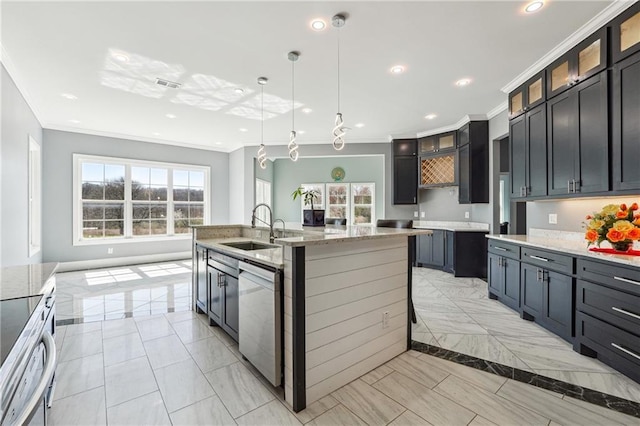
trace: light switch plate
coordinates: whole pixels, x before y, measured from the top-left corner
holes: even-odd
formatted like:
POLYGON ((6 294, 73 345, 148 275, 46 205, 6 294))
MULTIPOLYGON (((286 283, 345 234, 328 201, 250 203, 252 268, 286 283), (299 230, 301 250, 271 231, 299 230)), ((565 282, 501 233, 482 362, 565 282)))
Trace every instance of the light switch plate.
POLYGON ((418 218, 418 211, 414 211, 414 218, 418 218))
POLYGON ((557 214, 549 214, 549 218, 548 220, 549 224, 557 224, 557 214))
POLYGON ((468 219, 470 218, 470 212, 466 211, 468 212, 465 212, 465 218, 468 219))
POLYGON ((423 211, 424 212, 420 212, 420 218, 425 218, 425 212, 423 211))

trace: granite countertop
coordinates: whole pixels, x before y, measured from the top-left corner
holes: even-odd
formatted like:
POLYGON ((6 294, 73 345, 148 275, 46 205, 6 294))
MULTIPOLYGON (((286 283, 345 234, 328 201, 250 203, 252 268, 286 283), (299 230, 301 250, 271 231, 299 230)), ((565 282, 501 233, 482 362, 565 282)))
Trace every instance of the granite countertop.
POLYGON ((58 267, 58 263, 44 263, 39 264, 4 267, 0 269, 0 300, 29 296, 48 293, 55 283, 55 280, 50 280, 55 274, 58 267))
POLYGON ((328 226, 324 227, 324 232, 313 231, 311 232, 305 232, 300 236, 276 239, 275 242, 283 245, 296 247, 301 246, 330 244, 362 240, 386 238, 397 236, 411 236, 423 234, 431 234, 430 230, 414 229, 404 229, 376 227, 367 225, 357 225, 355 226, 328 226))
MULTIPOLYGON (((281 270, 284 266, 283 259, 283 247, 279 246, 275 248, 248 251, 220 244, 224 243, 257 241, 257 239, 242 237, 230 237, 224 238, 199 239, 195 242, 207 248, 224 253, 236 258, 252 260, 281 270)), ((260 241, 261 243, 269 244, 268 242, 260 241)))
POLYGON ((444 230, 458 232, 483 232, 485 233, 489 232, 489 224, 484 223, 470 222, 446 221, 414 221, 413 227, 419 229, 423 229, 444 230))
POLYGON ((536 248, 552 250, 603 261, 607 261, 640 268, 640 256, 620 255, 601 253, 589 251, 587 247, 586 241, 579 241, 569 240, 539 236, 519 235, 487 235, 487 238, 516 243, 536 248))

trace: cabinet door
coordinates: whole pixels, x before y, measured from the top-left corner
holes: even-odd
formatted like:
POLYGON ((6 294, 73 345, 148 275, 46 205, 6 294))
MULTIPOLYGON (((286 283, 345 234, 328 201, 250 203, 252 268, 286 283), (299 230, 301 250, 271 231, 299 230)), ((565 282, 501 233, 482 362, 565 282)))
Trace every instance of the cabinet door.
POLYGON ((455 273, 455 239, 456 233, 452 231, 445 231, 445 260, 444 271, 451 273, 455 273))
MULTIPOLYGON (((579 156, 578 171, 575 177, 574 192, 580 193, 605 192, 609 190, 609 136, 607 72, 603 72, 581 83, 572 90, 578 98, 577 124, 579 135, 579 156)), ((640 145, 636 138, 636 146, 640 145)))
POLYGON ((542 317, 543 299, 543 283, 541 280, 541 269, 532 265, 522 263, 521 266, 520 280, 521 294, 521 302, 522 310, 528 314, 538 319, 542 317))
POLYGON ((612 42, 611 42, 613 62, 618 62, 640 50, 640 3, 636 3, 611 22, 612 30, 612 42))
POLYGON ((570 339, 573 335, 574 301, 575 292, 574 280, 572 277, 550 271, 544 271, 546 280, 543 297, 544 301, 544 308, 543 317, 545 325, 557 334, 566 339, 570 339))
POLYGON ((459 204, 467 204, 471 203, 471 184, 470 180, 471 172, 470 143, 460 147, 458 151, 458 184, 459 192, 458 190, 459 204))
POLYGON ((509 94, 509 118, 511 119, 516 117, 524 112, 525 102, 524 95, 525 87, 521 86, 509 94))
POLYGON ((613 66, 613 90, 612 138, 613 190, 640 190, 640 142, 640 83, 640 52, 613 66))
POLYGON ((417 139, 398 139, 393 141, 393 147, 394 155, 399 156, 417 156, 417 139))
POLYGON ((441 230, 434 230, 432 237, 432 248, 431 246, 432 254, 432 261, 431 263, 433 266, 444 267, 445 257, 445 231, 441 230))
POLYGON ((237 340, 238 339, 239 323, 239 303, 238 294, 239 292, 238 279, 230 275, 224 274, 224 282, 223 286, 224 298, 224 314, 223 322, 226 327, 232 331, 227 330, 232 337, 237 340))
POLYGON ((503 288, 503 302, 507 305, 516 310, 519 310, 520 306, 520 262, 507 258, 503 258, 503 275, 504 279, 503 288))
POLYGON ((547 98, 550 98, 561 93, 569 88, 573 82, 572 70, 574 69, 574 65, 571 59, 571 52, 568 52, 552 63, 547 69, 547 98))
POLYGON ((456 148, 456 131, 444 134, 438 136, 437 151, 444 151, 451 150, 456 148))
POLYGON ((524 189, 527 185, 526 174, 527 149, 526 126, 525 116, 523 115, 510 121, 509 126, 510 158, 510 177, 511 199, 522 198, 525 196, 524 189))
POLYGON ((524 110, 527 111, 536 106, 544 102, 546 98, 545 94, 545 90, 546 72, 543 70, 526 82, 523 87, 526 97, 526 102, 524 110))
POLYGON ((208 268, 209 286, 209 303, 208 312, 209 318, 215 321, 218 325, 222 324, 223 295, 220 286, 223 279, 223 273, 211 267, 208 268))
POLYGON ((548 126, 548 195, 570 194, 570 186, 575 176, 575 164, 578 158, 577 141, 577 135, 575 121, 578 97, 567 92, 547 102, 548 126))
POLYGON ((196 283, 195 287, 196 295, 196 305, 201 311, 206 312, 207 310, 207 289, 208 285, 207 262, 207 250, 198 246, 196 248, 196 260, 195 265, 196 269, 195 274, 196 283))
POLYGON ((489 253, 488 256, 488 282, 489 292, 496 296, 500 297, 503 293, 503 279, 502 262, 501 257, 495 254, 489 253))
POLYGON ((394 204, 417 204, 418 173, 418 159, 414 156, 399 156, 394 158, 394 204))
POLYGON ((526 159, 526 196, 543 196, 547 195, 547 136, 546 113, 546 105, 542 104, 526 113, 526 159))
POLYGON ((432 235, 417 235, 417 246, 418 250, 417 257, 417 261, 421 264, 427 265, 431 264, 432 254, 432 235))
POLYGON ((436 152, 437 148, 437 135, 432 135, 418 139, 419 150, 420 154, 425 154, 436 152))
POLYGON ((460 128, 457 135, 458 137, 458 146, 461 147, 469 143, 470 141, 470 125, 468 122, 467 124, 460 128))

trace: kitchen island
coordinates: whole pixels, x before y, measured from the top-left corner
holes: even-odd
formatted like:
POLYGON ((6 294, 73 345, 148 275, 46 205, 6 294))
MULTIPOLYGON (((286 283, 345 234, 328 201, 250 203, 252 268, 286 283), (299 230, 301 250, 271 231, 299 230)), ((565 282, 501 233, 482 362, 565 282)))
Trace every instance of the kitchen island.
MULTIPOLYGON (((259 262, 258 256, 269 257, 275 263, 265 265, 273 267, 280 266, 283 271, 283 286, 284 380, 285 400, 297 411, 409 349, 411 334, 409 317, 411 288, 411 271, 416 234, 430 234, 430 230, 382 228, 366 226, 328 227, 307 231, 288 231, 288 235, 274 241, 282 247, 251 251, 244 259, 259 262), (281 256, 281 264, 276 266, 278 252, 281 256)), ((200 243, 208 244, 209 249, 226 250, 220 243, 227 239, 261 239, 259 235, 250 235, 261 231, 245 226, 238 225, 223 227, 194 227, 194 251, 200 243)), ((230 249, 227 254, 240 255, 230 249)))

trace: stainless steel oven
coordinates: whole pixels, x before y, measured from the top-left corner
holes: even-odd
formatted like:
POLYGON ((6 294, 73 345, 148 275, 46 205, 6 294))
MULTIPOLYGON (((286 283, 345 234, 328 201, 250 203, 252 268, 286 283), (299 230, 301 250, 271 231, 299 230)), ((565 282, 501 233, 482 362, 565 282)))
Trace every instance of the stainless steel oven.
POLYGON ((55 331, 55 297, 53 292, 48 295, 31 296, 5 300, 0 300, 0 321, 2 325, 2 333, 0 341, 2 360, 0 367, 0 425, 47 425, 47 410, 51 405, 55 383, 55 372, 57 361, 54 337, 55 331))

